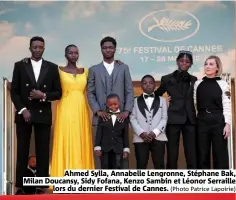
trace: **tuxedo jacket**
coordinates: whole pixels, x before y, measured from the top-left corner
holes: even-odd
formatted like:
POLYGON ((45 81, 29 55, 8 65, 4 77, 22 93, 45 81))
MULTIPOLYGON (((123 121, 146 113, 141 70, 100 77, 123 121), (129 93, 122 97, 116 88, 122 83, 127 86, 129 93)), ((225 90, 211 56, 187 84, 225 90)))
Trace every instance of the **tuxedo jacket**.
POLYGON ((95 140, 95 147, 101 147, 101 151, 104 152, 108 152, 112 150, 116 153, 119 154, 127 150, 125 149, 129 149, 129 121, 127 117, 124 121, 125 122, 119 122, 117 119, 113 125, 111 116, 108 121, 104 121, 100 118, 99 118, 97 130, 95 140))
POLYGON ((133 138, 133 142, 136 143, 144 142, 142 138, 140 136, 141 133, 145 132, 149 133, 155 129, 155 130, 159 130, 159 133, 155 139, 158 140, 163 141, 167 141, 167 136, 166 138, 165 130, 167 122, 167 104, 165 98, 157 96, 156 95, 154 99, 150 111, 148 108, 146 104, 144 99, 143 94, 134 99, 134 106, 131 114, 130 115, 130 122, 135 133, 133 138))
POLYGON ((190 75, 190 85, 187 92, 187 95, 185 95, 182 89, 182 85, 177 79, 174 75, 174 71, 173 73, 163 76, 162 75, 160 87, 154 93, 158 96, 162 96, 166 91, 170 97, 171 95, 171 100, 168 109, 168 124, 185 124, 185 123, 187 119, 188 118, 192 124, 196 124, 196 112, 194 104, 193 96, 193 92, 194 84, 197 80, 198 79, 194 76, 190 75))
POLYGON ((11 98, 16 110, 15 118, 15 122, 18 123, 23 122, 23 115, 18 113, 22 108, 27 108, 31 114, 32 123, 40 123, 47 124, 51 125, 52 121, 51 101, 58 100, 61 98, 62 92, 59 74, 58 70, 58 66, 48 61, 43 60, 38 80, 36 82, 32 64, 29 58, 28 63, 22 61, 16 62, 14 67, 12 80, 11 87, 11 98), (30 100, 29 98, 30 92, 34 89, 39 90, 46 94, 46 99, 44 102, 39 100, 30 100))

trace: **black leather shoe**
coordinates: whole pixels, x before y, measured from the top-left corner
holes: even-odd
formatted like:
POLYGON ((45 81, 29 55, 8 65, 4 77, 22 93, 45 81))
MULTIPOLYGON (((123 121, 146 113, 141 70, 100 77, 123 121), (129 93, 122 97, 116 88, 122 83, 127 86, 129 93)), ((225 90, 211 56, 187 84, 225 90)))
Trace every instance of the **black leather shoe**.
POLYGON ((25 195, 25 193, 23 189, 20 188, 16 190, 18 191, 15 192, 15 195, 25 195))
POLYGON ((46 191, 40 188, 36 188, 36 190, 35 194, 47 194, 46 191))

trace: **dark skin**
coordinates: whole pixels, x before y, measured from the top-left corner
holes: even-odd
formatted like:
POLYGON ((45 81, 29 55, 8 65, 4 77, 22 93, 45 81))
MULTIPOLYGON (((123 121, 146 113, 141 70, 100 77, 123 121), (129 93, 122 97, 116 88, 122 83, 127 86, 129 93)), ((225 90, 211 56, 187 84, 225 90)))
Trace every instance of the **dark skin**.
MULTIPOLYGON (((156 85, 155 80, 151 79, 153 78, 147 77, 146 78, 145 77, 141 83, 141 87, 144 93, 148 94, 152 94, 154 91, 156 87, 156 85)), ((140 134, 140 137, 146 142, 151 142, 155 137, 156 139, 156 134, 151 131, 150 133, 144 132, 140 134)))
MULTIPOLYGON (((116 50, 116 48, 112 42, 106 42, 102 45, 101 50, 103 57, 103 59, 105 62, 110 64, 111 63, 114 61, 114 57, 116 50)), ((117 120, 121 121, 122 122, 129 116, 129 112, 128 111, 124 111, 117 116, 117 120)), ((108 114, 104 111, 98 111, 97 114, 98 116, 103 117, 101 118, 105 121, 107 121, 109 118, 108 114)), ((124 64, 120 61, 119 60, 120 64, 124 64)))
MULTIPOLYGON (((114 97, 115 98, 111 98, 107 100, 106 104, 110 111, 115 112, 117 112, 120 106, 120 102, 118 98, 114 97)), ((98 157, 102 156, 102 154, 101 150, 96 150, 95 152, 97 156, 100 156, 98 157)), ((128 152, 123 152, 123 159, 126 159, 128 156, 128 152)), ((108 117, 110 118, 110 116, 108 113, 108 117)), ((118 116, 117 117, 118 119, 118 116)))
POLYGON ((188 71, 192 64, 188 57, 186 56, 183 57, 176 61, 176 63, 178 67, 179 70, 182 71, 188 71))
POLYGON ((76 64, 79 58, 79 51, 77 47, 72 47, 74 46, 70 47, 66 50, 65 55, 66 60, 67 58, 67 65, 65 67, 61 68, 60 69, 65 72, 71 74, 75 75, 78 74, 83 74, 84 70, 83 68, 78 68, 76 64))
POLYGON ((29 159, 28 165, 31 167, 36 167, 36 158, 37 157, 33 156, 29 159))
MULTIPOLYGON (((176 63, 178 67, 179 70, 182 71, 188 71, 192 65, 192 63, 187 56, 185 56, 176 61, 176 63)), ((168 103, 170 103, 171 99, 170 95, 169 97, 168 95, 168 103)))
MULTIPOLYGON (((32 60, 39 61, 41 59, 45 49, 44 44, 44 42, 40 41, 33 41, 30 46, 29 49, 31 53, 31 58, 32 60)), ((44 93, 39 90, 35 90, 35 89, 31 91, 29 97, 30 100, 36 99, 37 100, 42 100, 44 97, 44 93)), ((26 108, 23 112, 23 117, 26 122, 29 123, 31 122, 31 115, 30 113, 26 108)))

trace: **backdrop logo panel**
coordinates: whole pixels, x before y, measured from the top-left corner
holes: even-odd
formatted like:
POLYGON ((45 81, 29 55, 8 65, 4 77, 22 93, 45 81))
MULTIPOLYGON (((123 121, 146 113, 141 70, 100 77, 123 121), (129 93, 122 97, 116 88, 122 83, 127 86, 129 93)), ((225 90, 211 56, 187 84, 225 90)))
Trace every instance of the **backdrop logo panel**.
POLYGON ((161 10, 152 12, 148 14, 141 19, 139 23, 139 29, 142 34, 148 38, 156 41, 165 42, 175 42, 184 40, 193 37, 198 31, 200 27, 200 23, 198 19, 192 14, 188 12, 180 10, 167 9, 165 10, 161 10))

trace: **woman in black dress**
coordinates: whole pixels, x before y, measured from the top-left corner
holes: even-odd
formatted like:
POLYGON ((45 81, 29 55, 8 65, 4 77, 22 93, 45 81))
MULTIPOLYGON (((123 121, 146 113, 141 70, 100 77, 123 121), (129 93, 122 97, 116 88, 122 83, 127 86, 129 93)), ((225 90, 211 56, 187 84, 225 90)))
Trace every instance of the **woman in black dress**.
POLYGON ((204 65, 205 77, 201 80, 196 81, 194 87, 194 100, 197 107, 197 126, 198 148, 198 163, 200 169, 210 169, 211 167, 210 160, 211 156, 211 147, 212 145, 213 161, 213 169, 229 169, 229 159, 228 154, 227 139, 230 135, 231 127, 230 129, 231 123, 232 114, 231 107, 231 97, 230 88, 227 82, 221 79, 220 77, 222 73, 222 64, 220 58, 216 56, 209 56, 206 60, 204 65))

